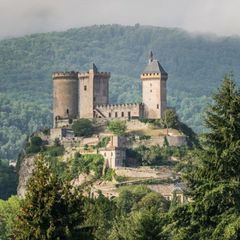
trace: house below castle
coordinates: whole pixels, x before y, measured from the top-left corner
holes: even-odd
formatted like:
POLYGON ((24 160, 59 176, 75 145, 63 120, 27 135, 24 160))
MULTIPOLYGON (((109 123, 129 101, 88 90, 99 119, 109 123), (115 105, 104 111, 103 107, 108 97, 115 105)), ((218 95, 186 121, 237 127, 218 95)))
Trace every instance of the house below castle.
POLYGON ((54 127, 59 127, 65 123, 73 119, 83 118, 94 119, 92 118, 123 119, 128 120, 141 118, 154 119, 158 119, 163 117, 163 114, 167 107, 167 103, 166 82, 168 77, 167 73, 160 64, 158 60, 153 59, 153 55, 151 51, 149 58, 149 62, 140 77, 142 82, 142 103, 114 104, 109 103, 109 86, 110 72, 99 72, 94 63, 88 72, 56 72, 52 74, 53 82, 53 105, 54 127))

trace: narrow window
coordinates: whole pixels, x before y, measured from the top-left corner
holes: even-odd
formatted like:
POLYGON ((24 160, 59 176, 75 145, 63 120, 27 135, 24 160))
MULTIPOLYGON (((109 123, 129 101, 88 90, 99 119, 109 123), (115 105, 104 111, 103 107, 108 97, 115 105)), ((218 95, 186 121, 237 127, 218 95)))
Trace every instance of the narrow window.
POLYGON ((150 83, 150 86, 152 86, 152 83, 150 83))
POLYGON ((93 101, 95 102, 96 101, 96 97, 93 97, 93 101))
POLYGON ((152 89, 149 91, 152 92, 152 89))
POLYGON ((109 118, 111 118, 111 112, 109 112, 109 118))
POLYGON ((128 118, 130 121, 131 116, 131 112, 128 112, 128 118))
POLYGON ((88 90, 87 89, 87 86, 85 84, 84 86, 84 91, 88 90))
POLYGON ((69 109, 66 110, 67 115, 69 115, 69 109))
POLYGON ((118 117, 118 113, 116 111, 115 113, 115 117, 117 118, 118 117))
POLYGON ((157 109, 159 109, 159 104, 157 104, 157 109))
POLYGON ((124 112, 123 113, 122 111, 121 116, 124 117, 124 112))

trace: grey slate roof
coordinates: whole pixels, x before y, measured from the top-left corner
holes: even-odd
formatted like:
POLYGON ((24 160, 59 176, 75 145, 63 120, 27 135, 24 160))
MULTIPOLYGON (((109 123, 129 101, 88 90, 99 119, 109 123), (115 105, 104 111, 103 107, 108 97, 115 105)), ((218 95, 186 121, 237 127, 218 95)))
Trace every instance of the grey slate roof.
POLYGON ((151 62, 150 60, 147 66, 144 70, 143 73, 160 73, 164 75, 167 75, 167 73, 163 68, 159 62, 158 60, 152 60, 151 62))
POLYGON ((90 67, 91 70, 92 68, 95 74, 96 72, 97 74, 98 70, 95 64, 93 62, 90 67))

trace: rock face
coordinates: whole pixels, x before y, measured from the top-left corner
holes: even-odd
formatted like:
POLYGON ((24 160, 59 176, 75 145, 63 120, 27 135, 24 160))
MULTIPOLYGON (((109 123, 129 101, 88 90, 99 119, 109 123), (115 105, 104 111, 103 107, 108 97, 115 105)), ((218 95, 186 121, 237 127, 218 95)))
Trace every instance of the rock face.
POLYGON ((20 166, 19 175, 19 181, 17 191, 17 195, 20 197, 24 197, 26 192, 27 184, 28 180, 32 174, 34 168, 35 162, 35 160, 36 156, 29 156, 31 157, 27 157, 23 158, 23 159, 20 166))

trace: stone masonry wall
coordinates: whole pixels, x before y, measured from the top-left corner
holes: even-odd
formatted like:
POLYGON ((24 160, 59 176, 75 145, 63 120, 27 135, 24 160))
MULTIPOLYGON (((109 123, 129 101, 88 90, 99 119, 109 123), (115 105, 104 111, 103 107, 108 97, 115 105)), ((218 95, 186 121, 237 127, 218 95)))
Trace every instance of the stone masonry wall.
POLYGON ((137 118, 141 117, 142 113, 142 104, 134 103, 132 104, 117 104, 99 105, 95 106, 95 117, 106 118, 114 119, 115 118, 122 119, 126 119, 137 118))

